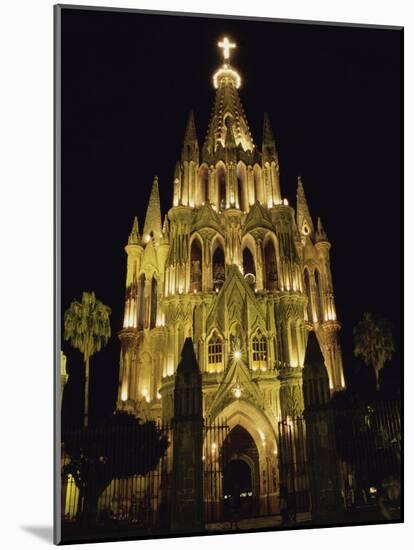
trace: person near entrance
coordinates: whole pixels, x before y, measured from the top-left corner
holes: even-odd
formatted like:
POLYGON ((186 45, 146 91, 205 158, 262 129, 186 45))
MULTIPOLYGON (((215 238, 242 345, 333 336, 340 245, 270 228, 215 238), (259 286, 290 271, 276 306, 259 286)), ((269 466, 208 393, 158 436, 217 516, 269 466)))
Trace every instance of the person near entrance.
POLYGON ((233 530, 233 522, 235 527, 235 531, 239 529, 238 524, 240 509, 240 486, 237 480, 234 484, 232 492, 230 498, 230 511, 231 515, 230 524, 230 530, 233 530))

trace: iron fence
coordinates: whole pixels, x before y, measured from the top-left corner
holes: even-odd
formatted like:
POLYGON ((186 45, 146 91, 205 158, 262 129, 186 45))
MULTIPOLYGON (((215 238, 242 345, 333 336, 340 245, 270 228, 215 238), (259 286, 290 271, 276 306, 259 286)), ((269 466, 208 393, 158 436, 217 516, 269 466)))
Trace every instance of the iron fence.
POLYGON ((117 428, 115 438, 113 431, 104 428, 88 429, 87 434, 81 430, 65 433, 62 447, 62 519, 66 527, 96 525, 109 528, 115 525, 127 525, 137 529, 148 530, 164 526, 168 521, 168 509, 171 489, 172 429, 169 423, 157 424, 158 435, 168 440, 168 446, 160 459, 151 449, 154 433, 152 429, 142 429, 137 437, 137 430, 126 428, 117 428), (128 445, 128 439, 139 437, 134 445, 128 445), (143 471, 141 475, 132 474, 138 470, 143 471))
MULTIPOLYGON (((343 510, 351 512, 369 506, 378 509, 390 479, 401 479, 401 406, 399 402, 380 402, 369 407, 347 408, 329 411, 333 431, 313 430, 309 418, 300 416, 281 420, 278 424, 275 445, 277 452, 273 468, 270 463, 262 464, 258 473, 261 478, 261 495, 251 495, 245 515, 252 517, 288 513, 291 521, 295 521, 298 514, 311 511, 311 485, 313 468, 318 457, 309 452, 310 438, 321 437, 337 468, 343 510)), ((116 437, 101 428, 94 431, 87 446, 81 431, 65 434, 62 450, 62 521, 67 526, 79 527, 88 515, 88 501, 96 501, 95 509, 91 506, 97 525, 164 533, 169 529, 172 476, 172 463, 173 427, 168 423, 158 425, 159 432, 168 440, 169 446, 160 460, 143 475, 132 475, 128 464, 136 462, 150 463, 153 457, 141 456, 151 452, 144 430, 141 435, 142 439, 133 447, 132 455, 127 453, 120 443, 135 434, 126 430, 116 437), (105 462, 109 457, 118 464, 125 460, 122 476, 99 475, 99 470, 105 471, 105 462), (71 453, 70 448, 77 445, 85 453, 71 453)), ((204 484, 204 520, 206 524, 229 520, 229 507, 223 495, 223 471, 228 459, 226 455, 226 443, 230 430, 225 419, 204 424, 203 462, 204 484)))

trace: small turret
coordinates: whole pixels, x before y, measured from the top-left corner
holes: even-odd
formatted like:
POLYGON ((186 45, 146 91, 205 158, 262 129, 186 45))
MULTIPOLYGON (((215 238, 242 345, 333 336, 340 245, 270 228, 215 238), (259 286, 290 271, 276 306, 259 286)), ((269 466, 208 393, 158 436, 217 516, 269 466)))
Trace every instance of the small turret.
POLYGON ((276 145, 271 126, 270 119, 268 113, 265 113, 264 116, 263 133, 262 144, 262 159, 263 163, 266 162, 278 161, 278 155, 276 145))
POLYGON ((173 206, 177 206, 180 204, 181 198, 181 165, 180 161, 177 161, 174 172, 173 202, 173 206))
POLYGON ((202 404, 201 381, 201 376, 194 350, 192 339, 188 337, 184 343, 181 354, 181 360, 177 368, 175 381, 174 402, 174 420, 197 418, 202 418, 202 404))
POLYGON ((163 227, 162 232, 164 237, 168 237, 169 233, 169 223, 167 213, 164 218, 163 227))
POLYGON ((191 532, 199 533, 203 531, 203 464, 202 460, 203 450, 203 413, 201 375, 195 355, 193 343, 191 338, 186 338, 182 351, 181 360, 177 368, 174 391, 173 450, 171 521, 171 531, 176 533, 191 532))
POLYGON ((161 233, 161 215, 160 202, 158 182, 158 178, 156 175, 154 178, 151 192, 147 209, 145 221, 144 225, 143 238, 144 242, 148 242, 152 238, 158 239, 161 233))
POLYGON ((181 179, 181 163, 178 161, 177 161, 174 172, 174 181, 178 180, 179 182, 181 179))
POLYGON ((131 232, 128 239, 128 244, 138 244, 140 241, 139 227, 137 215, 136 217, 135 215, 132 227, 131 232))
POLYGON ((181 157, 182 162, 189 161, 199 162, 199 149, 196 131, 194 115, 194 111, 191 111, 188 117, 187 123, 182 150, 181 157))
POLYGON ((297 226, 299 231, 302 236, 313 236, 314 232, 314 228, 311 216, 309 210, 304 190, 302 179, 299 175, 297 181, 297 226))
POLYGON ((329 378, 322 353, 314 331, 309 334, 304 363, 303 378, 303 389, 305 410, 313 407, 327 404, 330 399, 329 378))

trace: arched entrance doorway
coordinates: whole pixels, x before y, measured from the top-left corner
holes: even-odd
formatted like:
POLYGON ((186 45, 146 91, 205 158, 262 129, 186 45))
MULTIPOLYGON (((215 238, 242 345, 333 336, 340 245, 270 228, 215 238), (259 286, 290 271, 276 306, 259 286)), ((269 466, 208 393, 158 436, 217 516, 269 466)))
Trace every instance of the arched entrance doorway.
POLYGON ((252 437, 246 429, 239 425, 236 425, 227 436, 223 444, 222 455, 222 460, 223 482, 222 486, 224 511, 226 515, 237 513, 238 517, 247 517, 255 515, 255 510, 259 494, 259 457, 256 445, 252 437))

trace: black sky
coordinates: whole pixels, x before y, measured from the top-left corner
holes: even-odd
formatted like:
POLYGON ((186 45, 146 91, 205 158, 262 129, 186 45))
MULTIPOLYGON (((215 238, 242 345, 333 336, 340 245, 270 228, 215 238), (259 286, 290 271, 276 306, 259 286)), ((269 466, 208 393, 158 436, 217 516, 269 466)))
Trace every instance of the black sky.
MULTIPOLYGON (((80 299, 83 290, 95 290, 97 297, 112 308, 112 340, 106 349, 92 358, 91 406, 96 417, 112 411, 115 401, 118 375, 119 343, 115 334, 121 328, 126 268, 125 246, 134 215, 138 215, 141 229, 153 177, 158 174, 163 214, 171 207, 173 170, 179 157, 188 111, 194 109, 200 146, 204 139, 214 97, 212 74, 222 61, 216 43, 225 34, 238 44, 232 60, 242 76, 241 98, 256 145, 260 145, 264 110, 269 112, 279 151, 282 195, 295 205, 297 174, 302 176, 312 217, 321 216, 332 244, 331 259, 338 316, 343 324, 342 341, 347 369, 352 372, 352 328, 367 310, 387 317, 393 326, 397 349, 401 349, 402 265, 402 32, 397 30, 154 15, 123 12, 62 9, 62 311, 75 299, 80 299)), ((66 407, 80 412, 80 354, 64 344, 72 377, 65 394, 66 407)))

